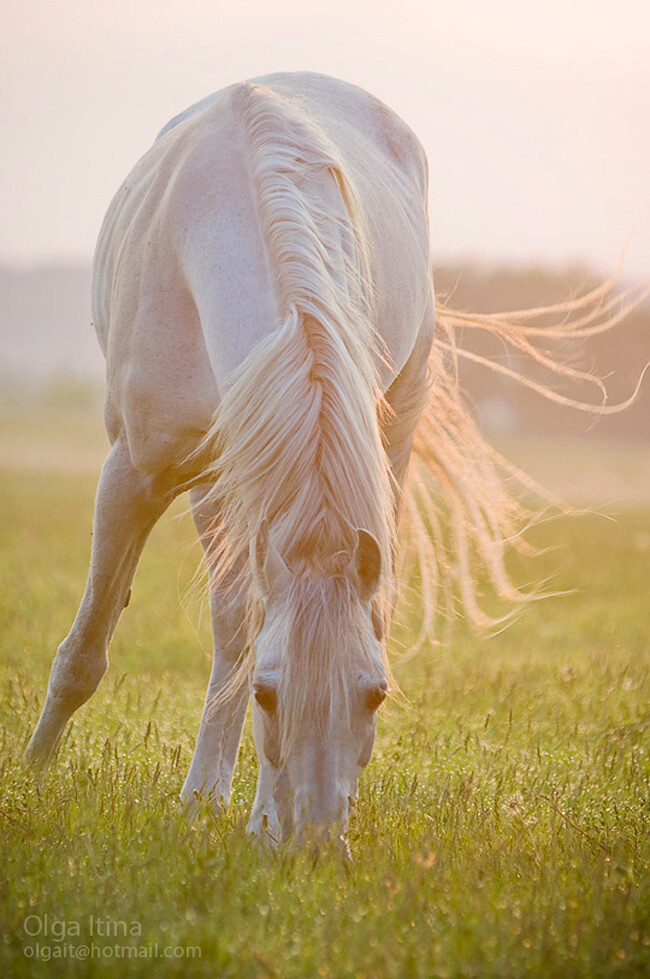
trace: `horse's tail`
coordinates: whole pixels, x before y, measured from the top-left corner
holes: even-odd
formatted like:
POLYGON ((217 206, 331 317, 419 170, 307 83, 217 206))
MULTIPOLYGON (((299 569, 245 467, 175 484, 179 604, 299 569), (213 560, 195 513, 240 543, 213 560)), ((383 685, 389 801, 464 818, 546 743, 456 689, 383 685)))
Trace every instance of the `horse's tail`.
POLYGON ((367 238, 355 189, 334 146, 296 104, 263 87, 245 83, 232 89, 232 106, 245 141, 252 183, 279 314, 277 325, 233 374, 203 445, 214 461, 205 475, 214 481, 213 493, 220 511, 220 526, 215 528, 212 567, 217 579, 246 578, 250 573, 247 560, 249 542, 267 521, 274 543, 286 560, 316 564, 336 552, 349 552, 356 540, 355 527, 367 530, 377 539, 385 569, 390 569, 394 537, 391 490, 378 419, 373 323, 367 287, 369 281, 367 238))
POLYGON ((459 364, 466 359, 510 378, 554 402, 597 416, 622 411, 636 398, 643 375, 631 397, 621 404, 607 406, 605 385, 598 377, 569 365, 556 353, 538 347, 540 341, 557 351, 558 341, 579 341, 613 328, 648 296, 647 290, 633 288, 622 293, 616 290, 617 276, 582 296, 553 305, 498 314, 461 313, 439 302, 437 309, 437 330, 429 363, 434 382, 415 437, 404 509, 407 530, 402 558, 404 575, 415 563, 421 580, 424 614, 420 637, 434 635, 434 612, 458 601, 473 624, 490 628, 507 618, 490 617, 479 604, 477 579, 486 575, 498 596, 512 609, 541 593, 523 592, 513 584, 505 563, 509 551, 532 552, 523 534, 551 508, 566 512, 572 508, 509 461, 482 436, 471 407, 463 395, 459 379, 459 364), (489 332, 511 350, 555 376, 594 386, 601 403, 591 404, 559 393, 548 383, 463 347, 458 337, 460 332, 489 332))

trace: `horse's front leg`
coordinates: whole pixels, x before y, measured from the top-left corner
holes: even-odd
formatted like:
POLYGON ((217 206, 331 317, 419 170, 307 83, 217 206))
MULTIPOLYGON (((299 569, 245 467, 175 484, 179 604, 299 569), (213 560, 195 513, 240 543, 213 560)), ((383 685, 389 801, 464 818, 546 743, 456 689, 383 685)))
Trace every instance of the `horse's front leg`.
POLYGON ((288 777, 285 771, 272 765, 266 756, 264 745, 265 739, 260 713, 253 710, 253 732, 259 761, 256 793, 247 829, 261 844, 273 846, 282 841, 286 841, 292 835, 293 825, 292 800, 288 777))
POLYGON ((135 469, 131 461, 125 438, 120 434, 103 466, 96 496, 90 566, 85 591, 70 633, 59 647, 51 669, 45 705, 25 753, 25 760, 40 768, 46 767, 71 715, 94 693, 107 668, 108 663, 107 650, 119 617, 129 598, 131 584, 142 549, 150 531, 173 497, 174 493, 169 477, 147 475, 135 469))
POLYGON ((255 799, 246 830, 257 839, 261 844, 274 846, 281 842, 282 832, 274 800, 275 773, 268 763, 260 762, 258 768, 258 775, 255 799))
MULTIPOLYGON (((218 702, 244 649, 246 637, 244 628, 245 596, 237 585, 216 587, 210 583, 210 602, 213 639, 213 665, 194 754, 189 771, 181 792, 181 798, 189 806, 192 816, 201 799, 207 799, 217 811, 227 809, 230 801, 232 780, 248 699, 248 688, 246 684, 223 702, 218 702)), ((190 494, 194 519, 206 556, 209 568, 212 536, 218 531, 218 514, 208 497, 209 490, 195 488, 190 494)))

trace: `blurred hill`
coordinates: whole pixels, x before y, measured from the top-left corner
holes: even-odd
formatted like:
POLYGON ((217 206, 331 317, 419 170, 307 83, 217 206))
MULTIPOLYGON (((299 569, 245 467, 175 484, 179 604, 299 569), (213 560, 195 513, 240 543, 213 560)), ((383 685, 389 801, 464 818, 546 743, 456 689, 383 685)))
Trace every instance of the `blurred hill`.
MULTIPOLYGON (((14 270, 0 268, 0 406, 5 411, 35 402, 92 406, 100 402, 104 365, 90 321, 90 269, 84 266, 14 270)), ((596 423, 587 415, 554 405, 508 379, 468 362, 462 366, 462 380, 473 401, 482 427, 489 436, 529 436, 582 438, 623 441, 650 441, 650 377, 635 404, 621 415, 600 418, 596 423)), ((495 312, 549 304, 579 295, 598 284, 598 280, 582 269, 568 269, 562 272, 539 269, 484 269, 471 265, 441 266, 434 275, 438 297, 457 309, 480 312, 495 312)), ((629 396, 645 363, 650 360, 650 304, 631 314, 625 323, 610 333, 564 347, 560 352, 575 366, 592 370, 607 379, 611 403, 629 396)), ((497 340, 468 331, 460 340, 468 348, 517 368, 519 358, 507 355, 497 340)), ((563 393, 595 401, 593 390, 579 390, 560 379, 554 379, 554 386, 563 393)), ((537 368, 533 369, 535 378, 547 380, 537 368)))

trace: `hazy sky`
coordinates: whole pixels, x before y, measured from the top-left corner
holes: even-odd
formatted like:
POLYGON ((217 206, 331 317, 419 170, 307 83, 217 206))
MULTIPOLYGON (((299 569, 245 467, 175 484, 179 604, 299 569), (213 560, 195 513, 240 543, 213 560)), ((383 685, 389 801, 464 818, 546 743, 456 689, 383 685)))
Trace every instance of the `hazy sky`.
POLYGON ((430 159, 433 254, 440 260, 469 257, 486 262, 586 262, 604 272, 615 265, 628 233, 638 224, 625 270, 650 278, 650 6, 646 0, 543 0, 455 0, 442 3, 407 0, 280 0, 276 3, 231 0, 3 0, 3 30, 0 45, 0 77, 3 86, 2 117, 0 263, 89 260, 102 217, 116 188, 168 119, 190 103, 231 82, 275 70, 313 69, 342 77, 368 88, 398 111, 420 136, 430 159))

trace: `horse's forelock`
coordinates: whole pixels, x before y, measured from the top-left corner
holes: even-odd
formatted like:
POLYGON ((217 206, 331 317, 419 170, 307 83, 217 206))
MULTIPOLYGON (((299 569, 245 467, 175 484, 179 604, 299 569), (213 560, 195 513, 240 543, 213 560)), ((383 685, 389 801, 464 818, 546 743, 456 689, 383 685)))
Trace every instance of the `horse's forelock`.
POLYGON ((295 576, 286 597, 282 613, 281 685, 279 689, 281 753, 284 760, 290 755, 297 737, 304 735, 305 727, 316 725, 323 740, 349 728, 354 695, 353 685, 357 673, 377 667, 376 648, 365 610, 360 602, 350 574, 323 574, 311 570, 295 576))

